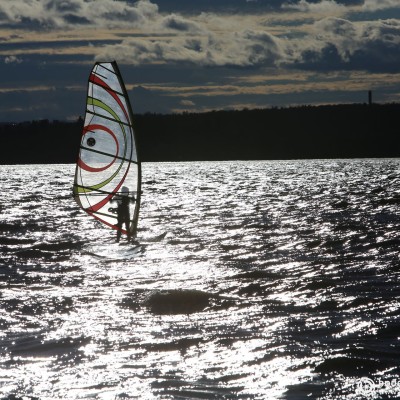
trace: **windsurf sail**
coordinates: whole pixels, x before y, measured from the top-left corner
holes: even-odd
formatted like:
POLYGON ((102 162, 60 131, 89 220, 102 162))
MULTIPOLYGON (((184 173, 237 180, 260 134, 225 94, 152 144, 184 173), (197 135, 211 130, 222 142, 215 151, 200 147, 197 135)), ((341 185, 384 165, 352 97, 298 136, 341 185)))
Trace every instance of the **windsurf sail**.
POLYGON ((113 62, 100 62, 95 64, 89 76, 88 89, 85 118, 76 170, 73 190, 75 199, 80 207, 89 214, 109 227, 118 230, 132 237, 136 236, 140 205, 141 193, 141 165, 137 151, 137 143, 132 124, 132 112, 127 92, 120 73, 117 63, 113 62), (126 203, 126 197, 129 197, 129 226, 119 226, 118 221, 118 207, 122 201, 126 203))

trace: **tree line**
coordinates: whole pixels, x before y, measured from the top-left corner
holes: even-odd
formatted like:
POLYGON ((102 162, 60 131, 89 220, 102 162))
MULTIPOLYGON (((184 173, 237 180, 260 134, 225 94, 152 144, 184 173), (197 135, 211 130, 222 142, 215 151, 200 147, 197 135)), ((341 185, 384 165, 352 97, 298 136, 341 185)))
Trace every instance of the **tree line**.
MULTIPOLYGON (((291 107, 232 111, 215 111, 204 113, 160 114, 145 113, 134 116, 134 126, 138 140, 141 161, 168 161, 227 160, 335 158, 398 157, 400 152, 400 138, 397 118, 400 113, 400 104, 363 104, 291 107)), ((0 125, 0 164, 59 163, 71 163, 76 162, 82 130, 82 119, 72 122, 43 120, 0 125)))

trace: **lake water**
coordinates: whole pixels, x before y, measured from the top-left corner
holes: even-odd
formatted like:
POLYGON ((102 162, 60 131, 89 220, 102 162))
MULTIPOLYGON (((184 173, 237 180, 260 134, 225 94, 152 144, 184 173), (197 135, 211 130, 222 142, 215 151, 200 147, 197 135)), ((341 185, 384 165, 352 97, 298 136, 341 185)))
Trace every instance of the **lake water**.
POLYGON ((158 163, 143 163, 143 200, 139 224, 139 246, 114 243, 116 235, 78 208, 71 195, 74 165, 0 166, 0 255, 0 399, 323 399, 400 398, 400 285, 399 281, 400 209, 400 159, 382 160, 348 160, 158 163))

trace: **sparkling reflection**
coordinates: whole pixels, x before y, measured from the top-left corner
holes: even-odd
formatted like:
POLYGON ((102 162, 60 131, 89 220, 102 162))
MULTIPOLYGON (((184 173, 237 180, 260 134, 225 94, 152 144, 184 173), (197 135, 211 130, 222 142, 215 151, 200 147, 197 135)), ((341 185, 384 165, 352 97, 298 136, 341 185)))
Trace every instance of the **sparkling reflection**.
POLYGON ((379 377, 391 381, 399 377, 399 277, 398 272, 400 235, 398 160, 323 160, 315 161, 249 162, 148 163, 143 166, 144 188, 138 247, 115 244, 115 235, 78 210, 69 194, 74 167, 70 165, 34 166, 1 166, 1 190, 9 194, 1 205, 0 240, 2 255, 0 262, 0 397, 10 399, 12 395, 44 399, 203 398, 296 398, 357 399, 361 378, 372 379, 379 396, 396 396, 395 388, 387 389, 379 377))

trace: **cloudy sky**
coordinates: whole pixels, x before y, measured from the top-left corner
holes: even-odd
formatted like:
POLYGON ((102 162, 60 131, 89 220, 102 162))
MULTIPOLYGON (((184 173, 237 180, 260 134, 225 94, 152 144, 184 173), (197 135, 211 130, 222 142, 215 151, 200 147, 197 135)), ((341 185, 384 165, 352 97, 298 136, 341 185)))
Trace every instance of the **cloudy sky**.
POLYGON ((84 113, 87 81, 90 70, 95 61, 117 60, 124 78, 135 113, 152 112, 162 113, 227 109, 278 107, 302 104, 360 103, 367 101, 367 91, 372 90, 376 102, 391 102, 400 100, 400 0, 109 0, 0 0, 0 121, 21 121, 46 118, 50 119, 73 120, 84 113))

